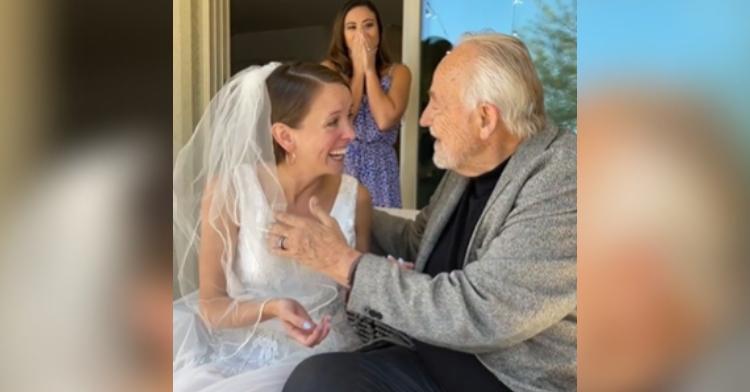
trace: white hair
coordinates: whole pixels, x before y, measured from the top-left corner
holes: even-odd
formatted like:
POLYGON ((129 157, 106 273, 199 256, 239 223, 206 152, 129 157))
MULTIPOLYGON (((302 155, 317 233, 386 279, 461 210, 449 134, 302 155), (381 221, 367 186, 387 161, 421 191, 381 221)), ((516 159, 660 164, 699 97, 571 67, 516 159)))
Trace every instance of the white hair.
POLYGON ((490 103, 499 109, 503 122, 511 133, 523 139, 528 138, 549 125, 544 108, 544 93, 531 57, 525 45, 515 37, 497 33, 481 33, 479 34, 467 34, 462 37, 460 45, 470 45, 477 49, 477 55, 472 60, 473 68, 463 93, 463 102, 469 110, 473 110, 483 103, 490 103))

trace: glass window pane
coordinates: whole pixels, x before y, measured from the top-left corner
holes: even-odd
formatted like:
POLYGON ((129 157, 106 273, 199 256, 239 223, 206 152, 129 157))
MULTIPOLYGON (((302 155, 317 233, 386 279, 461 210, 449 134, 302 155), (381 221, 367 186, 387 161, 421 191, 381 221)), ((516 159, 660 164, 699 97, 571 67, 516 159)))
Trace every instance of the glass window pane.
MULTIPOLYGON (((536 64, 538 73, 545 87, 546 109, 551 120, 560 126, 573 130, 577 129, 576 115, 577 91, 577 0, 467 0, 459 2, 452 0, 423 0, 419 113, 427 106, 427 96, 433 73, 442 57, 456 45, 464 33, 486 30, 515 35, 528 46, 536 64)), ((444 172, 436 168, 432 162, 433 140, 427 129, 420 127, 419 134, 417 207, 421 208, 427 205, 444 172)))

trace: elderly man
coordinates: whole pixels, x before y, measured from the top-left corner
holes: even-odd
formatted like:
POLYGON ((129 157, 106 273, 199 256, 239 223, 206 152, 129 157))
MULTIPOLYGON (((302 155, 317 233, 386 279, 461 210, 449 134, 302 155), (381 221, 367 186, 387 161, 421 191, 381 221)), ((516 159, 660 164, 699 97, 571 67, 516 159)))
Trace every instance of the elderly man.
POLYGON ((382 345, 359 352, 323 354, 306 359, 291 375, 284 390, 290 392, 315 391, 504 391, 527 392, 576 390, 576 230, 577 218, 576 135, 555 129, 546 119, 543 102, 543 90, 526 47, 514 37, 498 34, 469 35, 437 66, 430 92, 430 101, 420 121, 436 138, 434 162, 449 171, 427 206, 413 222, 376 212, 373 222, 373 244, 378 253, 415 261, 415 270, 408 270, 376 254, 361 254, 347 246, 339 227, 312 201, 311 207, 319 222, 282 214, 271 230, 273 236, 286 236, 284 249, 275 249, 278 254, 295 259, 349 287, 348 310, 389 326, 409 337, 394 345, 382 345))

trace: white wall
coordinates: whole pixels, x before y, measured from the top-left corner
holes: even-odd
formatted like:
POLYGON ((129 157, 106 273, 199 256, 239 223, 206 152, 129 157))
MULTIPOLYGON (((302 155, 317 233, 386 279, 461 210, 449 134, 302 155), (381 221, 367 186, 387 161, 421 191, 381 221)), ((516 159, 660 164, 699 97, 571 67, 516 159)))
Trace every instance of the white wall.
POLYGON ((327 50, 329 38, 326 29, 321 26, 240 34, 232 37, 231 42, 232 67, 233 73, 248 66, 262 64, 272 61, 290 61, 294 60, 318 62, 323 60, 327 50))

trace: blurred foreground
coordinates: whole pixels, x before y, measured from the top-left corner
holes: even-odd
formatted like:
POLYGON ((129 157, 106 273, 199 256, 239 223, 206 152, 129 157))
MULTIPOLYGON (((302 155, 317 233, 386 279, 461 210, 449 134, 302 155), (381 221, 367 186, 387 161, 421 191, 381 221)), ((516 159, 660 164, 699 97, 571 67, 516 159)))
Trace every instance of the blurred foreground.
POLYGON ((697 91, 636 79, 585 92, 579 98, 579 389, 584 392, 676 391, 746 391, 750 385, 747 369, 750 364, 749 250, 750 227, 748 174, 740 132, 697 91))
POLYGON ((170 181, 171 65, 169 54, 170 11, 166 3, 146 1, 0 1, 0 159, 0 386, 0 391, 24 392, 29 391, 171 391, 171 236, 170 181))
POLYGON ((750 3, 743 0, 712 2, 690 0, 582 1, 578 3, 579 27, 579 123, 579 390, 583 392, 706 391, 750 391, 750 253, 750 184, 749 180, 750 144, 750 80, 746 65, 750 59, 750 3))

